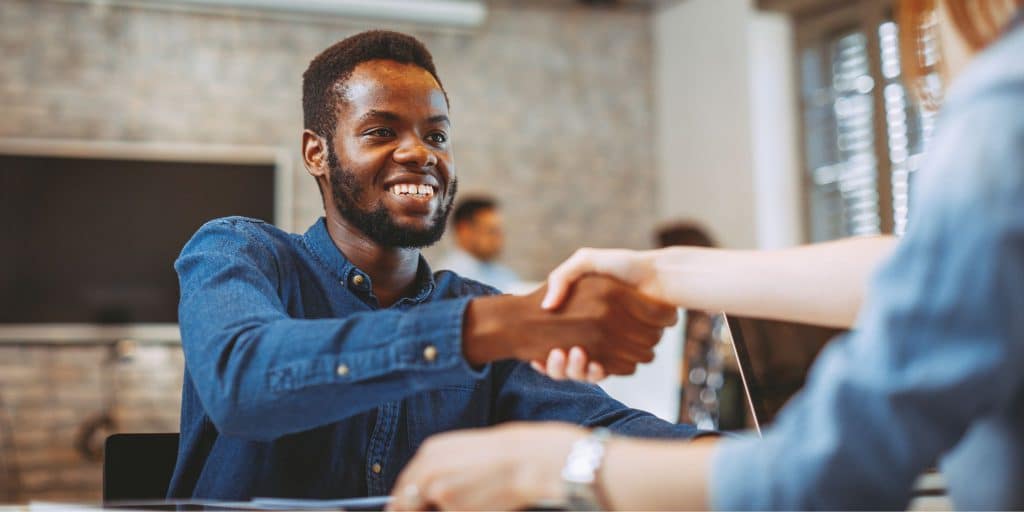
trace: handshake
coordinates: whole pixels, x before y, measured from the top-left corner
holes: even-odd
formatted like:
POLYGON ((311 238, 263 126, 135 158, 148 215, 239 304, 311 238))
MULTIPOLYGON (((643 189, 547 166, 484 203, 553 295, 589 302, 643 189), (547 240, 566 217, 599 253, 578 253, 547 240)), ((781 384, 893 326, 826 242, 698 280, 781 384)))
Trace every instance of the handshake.
POLYGON ((626 375, 634 373, 637 364, 653 361, 655 347, 665 328, 677 322, 677 307, 644 291, 644 273, 639 271, 643 262, 636 259, 639 253, 583 250, 579 252, 552 273, 547 284, 531 294, 523 296, 508 295, 477 298, 470 302, 465 315, 463 334, 463 352, 468 362, 475 365, 510 358, 533 362, 535 368, 541 371, 545 369, 540 361, 548 361, 548 373, 559 377, 568 367, 571 378, 597 380, 608 374, 626 375), (610 272, 596 264, 603 258, 621 263, 628 260, 630 273, 616 267, 610 272), (584 376, 580 370, 585 364, 588 370, 584 376), (569 361, 564 360, 566 351, 570 353, 569 361))

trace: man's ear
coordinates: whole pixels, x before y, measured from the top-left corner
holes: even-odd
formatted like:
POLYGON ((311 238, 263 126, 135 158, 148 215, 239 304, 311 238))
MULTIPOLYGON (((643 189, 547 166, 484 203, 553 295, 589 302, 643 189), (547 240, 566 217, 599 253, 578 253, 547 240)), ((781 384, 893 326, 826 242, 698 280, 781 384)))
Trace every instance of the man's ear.
POLYGON ((304 165, 308 173, 319 181, 322 178, 326 179, 328 172, 328 147, 325 139, 311 130, 305 129, 302 135, 302 153, 304 165))

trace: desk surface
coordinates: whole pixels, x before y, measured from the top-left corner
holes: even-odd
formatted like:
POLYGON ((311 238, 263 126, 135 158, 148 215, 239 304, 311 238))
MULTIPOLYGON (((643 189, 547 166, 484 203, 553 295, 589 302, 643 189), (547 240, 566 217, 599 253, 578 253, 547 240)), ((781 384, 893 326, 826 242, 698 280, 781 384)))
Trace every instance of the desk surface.
MULTIPOLYGON (((220 511, 229 510, 269 510, 265 508, 233 508, 221 506, 211 508, 211 504, 203 505, 196 503, 190 504, 184 503, 164 504, 162 508, 127 508, 115 509, 105 508, 95 505, 80 505, 64 503, 51 503, 36 502, 24 505, 0 505, 0 512, 90 512, 108 510, 135 510, 139 511, 154 510, 179 510, 183 511, 194 510, 220 511)), ((913 511, 951 511, 955 509, 946 496, 923 496, 913 499, 909 505, 908 510, 913 511)), ((280 509, 273 510, 344 510, 342 509, 314 509, 304 508, 280 509)), ((229 505, 229 502, 222 502, 221 505, 229 505)))
POLYGON ((85 504, 46 502, 31 502, 25 505, 0 506, 0 512, 87 512, 116 510, 127 511, 298 511, 337 511, 348 510, 353 511, 382 510, 387 502, 387 496, 338 500, 301 500, 258 498, 251 501, 178 500, 130 501, 102 504, 85 504))

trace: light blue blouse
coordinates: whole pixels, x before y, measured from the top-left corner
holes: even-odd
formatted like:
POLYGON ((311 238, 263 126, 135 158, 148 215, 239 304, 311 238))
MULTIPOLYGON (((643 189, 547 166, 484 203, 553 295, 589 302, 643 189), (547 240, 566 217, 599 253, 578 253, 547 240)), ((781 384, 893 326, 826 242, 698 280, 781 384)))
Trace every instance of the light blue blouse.
POLYGON ((723 441, 714 458, 710 493, 715 509, 800 509, 905 508, 916 476, 940 459, 954 503, 960 508, 1024 508, 1024 26, 1018 22, 1016 28, 976 58, 950 90, 925 162, 915 184, 914 208, 908 231, 889 260, 878 270, 854 331, 828 345, 814 366, 803 391, 792 400, 761 440, 750 438, 723 441))

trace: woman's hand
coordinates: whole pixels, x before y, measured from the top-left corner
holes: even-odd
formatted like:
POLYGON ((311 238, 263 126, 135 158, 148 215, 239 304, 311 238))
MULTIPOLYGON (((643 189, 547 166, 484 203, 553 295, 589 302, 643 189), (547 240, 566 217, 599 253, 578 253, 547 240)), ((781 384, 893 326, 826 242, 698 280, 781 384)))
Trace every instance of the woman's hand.
MULTIPOLYGON (((635 251, 619 249, 580 249, 550 274, 542 308, 557 309, 569 295, 573 283, 585 274, 604 274, 613 276, 653 298, 675 306, 713 312, 723 311, 733 315, 844 328, 850 328, 858 316, 870 276, 896 245, 897 239, 891 236, 853 238, 831 242, 769 251, 727 250, 696 247, 674 247, 648 251, 635 251)), ((551 352, 546 361, 534 361, 534 368, 553 377, 593 381, 601 373, 586 361, 588 355, 574 356, 571 350, 568 354, 551 352)))
POLYGON ((665 302, 670 302, 667 297, 662 297, 661 288, 657 280, 654 262, 658 251, 637 251, 622 249, 601 249, 583 248, 578 250, 568 259, 550 273, 547 280, 548 289, 541 307, 550 310, 557 309, 564 301, 576 280, 587 274, 602 274, 614 277, 637 288, 644 293, 665 302))
POLYGON ((587 435, 587 430, 569 424, 553 423, 512 423, 490 428, 452 432, 435 435, 426 441, 400 475, 394 487, 389 510, 508 510, 521 509, 544 502, 561 502, 564 491, 560 473, 573 443, 587 435))
MULTIPOLYGON (((537 506, 564 505, 566 496, 561 471, 574 443, 590 434, 586 429, 567 423, 508 423, 495 427, 442 433, 428 438, 399 476, 393 490, 388 510, 514 510, 537 506)), ((716 438, 702 438, 689 443, 676 440, 629 439, 616 437, 607 442, 598 485, 608 507, 613 510, 705 510, 709 508, 706 492, 711 461, 718 442, 716 438)))

